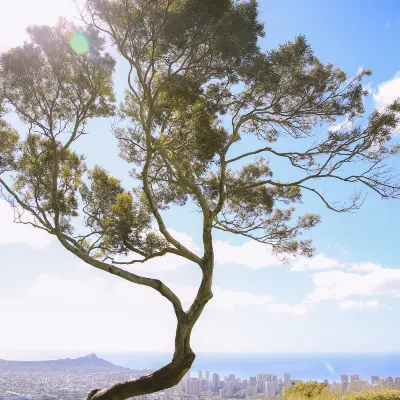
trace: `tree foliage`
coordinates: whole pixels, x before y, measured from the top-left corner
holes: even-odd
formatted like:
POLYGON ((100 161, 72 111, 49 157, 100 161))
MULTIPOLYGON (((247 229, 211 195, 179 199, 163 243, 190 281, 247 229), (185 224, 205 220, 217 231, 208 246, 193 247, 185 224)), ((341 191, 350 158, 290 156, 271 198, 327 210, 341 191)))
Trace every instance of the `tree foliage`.
POLYGON ((295 398, 310 399, 321 396, 327 392, 327 384, 314 381, 310 381, 304 382, 300 381, 296 381, 295 385, 285 389, 285 398, 295 398))
MULTIPOLYGON (((263 24, 258 20, 257 1, 221 0, 87 0, 81 11, 82 27, 62 21, 55 27, 35 26, 28 29, 29 41, 0 55, 1 117, 8 108, 29 126, 27 134, 21 136, 0 118, 0 183, 5 197, 15 206, 33 215, 33 225, 55 236, 65 248, 90 265, 134 283, 151 287, 172 303, 177 319, 175 352, 171 363, 149 376, 90 393, 90 398, 120 400, 169 387, 177 383, 191 366, 195 356, 190 346, 191 330, 211 297, 214 260, 212 232, 216 229, 245 237, 269 246, 278 254, 312 256, 313 248, 310 239, 301 239, 302 234, 320 222, 320 216, 310 212, 298 217, 295 208, 306 192, 314 193, 331 211, 342 212, 356 210, 362 201, 358 190, 346 205, 339 206, 318 189, 318 181, 334 181, 370 189, 385 198, 399 198, 399 182, 386 166, 388 158, 398 153, 399 147, 393 143, 392 136, 399 122, 400 103, 396 102, 367 116, 364 109, 365 90, 361 80, 371 72, 364 70, 351 77, 333 64, 324 64, 315 55, 304 37, 300 36, 274 50, 262 50, 258 39, 264 35, 263 24), (117 114, 123 122, 114 129, 122 157, 129 165, 138 186, 131 190, 123 187, 122 182, 99 166, 88 170, 83 156, 75 150, 81 136, 88 133, 87 124, 91 119, 110 117, 117 114), (188 259, 201 269, 202 279, 197 295, 189 309, 185 311, 179 299, 163 282, 131 273, 122 266, 161 257, 169 253, 188 259), (202 234, 203 248, 200 255, 185 246, 166 229, 162 214, 172 206, 181 206, 194 203, 203 216, 202 234), (117 109, 113 89, 114 59, 105 51, 106 37, 129 66, 125 99, 117 109), (272 157, 287 162, 288 178, 282 179, 271 163, 272 157), (339 129, 330 126, 342 120, 348 121, 339 129)), ((16 222, 24 222, 19 214, 16 222)))

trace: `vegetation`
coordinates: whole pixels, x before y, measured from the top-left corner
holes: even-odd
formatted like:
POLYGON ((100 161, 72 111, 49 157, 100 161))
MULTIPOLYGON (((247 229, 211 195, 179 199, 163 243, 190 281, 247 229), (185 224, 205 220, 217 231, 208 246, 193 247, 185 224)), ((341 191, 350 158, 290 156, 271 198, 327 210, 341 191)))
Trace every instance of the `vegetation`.
POLYGON ((170 387, 178 383, 196 359, 190 343, 192 329, 212 295, 214 256, 212 233, 217 229, 265 244, 283 257, 301 255, 312 256, 312 242, 299 236, 320 222, 320 217, 314 213, 296 214, 294 206, 302 201, 305 192, 315 196, 334 212, 354 211, 363 202, 359 189, 362 185, 387 199, 399 197, 400 187, 396 177, 386 167, 387 158, 398 153, 399 147, 390 140, 399 121, 400 103, 395 102, 386 108, 365 115, 363 100, 367 93, 361 81, 371 71, 365 70, 350 78, 338 67, 320 62, 302 35, 274 50, 263 51, 257 41, 265 34, 259 20, 256 1, 210 0, 88 0, 81 10, 82 26, 78 27, 63 21, 55 27, 35 26, 28 29, 31 41, 0 55, 1 115, 8 111, 14 112, 28 127, 27 135, 20 135, 2 120, 0 126, 0 184, 4 196, 16 210, 16 222, 28 223, 55 236, 65 249, 92 266, 136 284, 151 287, 170 302, 177 319, 175 351, 171 362, 152 375, 91 392, 88 399, 121 400, 170 387), (88 171, 83 156, 77 152, 80 137, 89 133, 87 128, 89 120, 115 116, 123 120, 114 130, 123 158, 129 165, 136 185, 133 190, 124 188, 120 179, 112 176, 100 166, 88 171), (166 254, 174 254, 190 261, 201 270, 202 280, 192 305, 185 311, 177 295, 160 280, 138 275, 128 271, 127 266, 157 258, 161 264, 166 254), (199 255, 186 247, 166 228, 163 216, 170 207, 195 204, 202 216, 202 248, 199 255), (129 66, 125 100, 117 108, 113 91, 114 60, 105 50, 105 39, 110 41, 129 66), (320 181, 328 183, 335 181, 355 188, 356 192, 345 204, 339 205, 320 190, 320 181), (276 160, 286 164, 287 174, 281 175, 282 168, 273 168, 276 160), (330 126, 343 120, 348 122, 335 130, 330 126), (21 212, 27 212, 33 219, 25 220, 21 212))
POLYGON ((285 390, 284 398, 289 399, 299 398, 306 399, 311 399, 317 397, 322 397, 327 394, 328 389, 328 385, 324 383, 320 383, 315 381, 306 381, 308 382, 296 381, 295 385, 285 390))
POLYGON ((328 385, 314 381, 309 381, 304 383, 301 381, 297 381, 295 385, 288 389, 286 389, 284 394, 280 400, 340 400, 400 400, 400 390, 392 390, 381 386, 375 387, 369 387, 362 390, 329 390, 328 385))

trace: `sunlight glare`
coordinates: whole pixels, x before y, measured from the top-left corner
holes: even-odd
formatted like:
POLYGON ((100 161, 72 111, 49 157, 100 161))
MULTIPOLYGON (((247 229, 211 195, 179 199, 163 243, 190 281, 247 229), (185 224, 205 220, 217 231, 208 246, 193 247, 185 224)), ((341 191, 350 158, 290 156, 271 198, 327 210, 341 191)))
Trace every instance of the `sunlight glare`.
POLYGON ((332 373, 334 373, 335 372, 331 364, 330 363, 326 363, 326 368, 332 373))
POLYGON ((74 51, 79 54, 86 54, 89 52, 90 48, 89 43, 85 36, 80 33, 76 33, 71 36, 71 37, 69 41, 70 45, 73 50, 74 51))

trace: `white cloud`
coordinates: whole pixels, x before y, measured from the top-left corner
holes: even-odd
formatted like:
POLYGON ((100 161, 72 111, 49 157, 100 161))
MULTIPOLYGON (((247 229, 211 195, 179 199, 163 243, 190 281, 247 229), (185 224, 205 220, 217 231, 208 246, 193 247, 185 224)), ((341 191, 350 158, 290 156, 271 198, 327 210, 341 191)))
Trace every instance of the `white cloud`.
POLYGON ((234 246, 225 241, 214 241, 215 259, 216 264, 236 264, 243 265, 249 268, 255 269, 282 265, 282 263, 277 256, 273 254, 270 248, 266 245, 250 240, 239 246, 234 246))
POLYGON ((300 304, 290 305, 283 303, 273 303, 267 305, 267 310, 272 313, 280 313, 292 315, 297 316, 301 316, 307 313, 308 309, 308 308, 306 304, 300 304))
MULTIPOLYGON (((14 213, 10 205, 5 200, 0 200, 0 244, 6 244, 17 243, 26 244, 37 249, 44 249, 55 240, 53 236, 42 230, 29 225, 16 223, 14 221, 14 213)), ((33 218, 25 212, 22 220, 25 221, 32 222, 33 218)))
POLYGON ((360 301, 350 300, 346 300, 339 303, 339 308, 343 310, 352 310, 357 309, 375 311, 382 308, 391 309, 388 305, 383 304, 378 300, 360 301))
POLYGON ((346 117, 344 121, 331 125, 329 128, 330 131, 334 132, 344 129, 342 130, 347 130, 352 128, 354 123, 346 117))
POLYGON ((93 351, 99 350, 122 351, 137 350, 143 345, 143 350, 163 351, 172 347, 175 328, 175 319, 172 307, 166 300, 152 289, 122 281, 116 281, 109 277, 86 279, 63 279, 50 275, 42 275, 36 279, 29 289, 18 289, 10 296, 0 295, 0 307, 2 314, 0 325, 0 342, 5 348, 48 349, 55 349, 93 351), (106 325, 101 329, 95 328, 99 323, 106 325), (26 330, 30 326, 40 327, 40 329, 26 330), (162 325, 162 335, 157 333, 162 325))
MULTIPOLYGON (((213 297, 206 307, 225 310, 234 310, 240 307, 261 307, 267 311, 275 314, 280 313, 294 315, 304 315, 308 308, 302 304, 288 305, 290 304, 280 303, 271 295, 256 295, 249 292, 239 291, 234 291, 230 289, 226 289, 219 286, 214 286, 212 290, 213 292, 213 297)), ((192 287, 183 287, 171 284, 167 284, 178 296, 186 309, 188 308, 194 299, 198 288, 192 287)))
MULTIPOLYGON (((114 278, 99 277, 94 272, 91 279, 89 275, 75 279, 64 279, 48 274, 41 275, 28 287, 16 287, 14 291, 7 293, 0 293, 0 308, 2 312, 0 323, 0 343, 9 348, 22 348, 34 350, 51 349, 94 351, 127 351, 131 350, 154 351, 167 351, 172 350, 176 325, 176 321, 171 304, 157 292, 152 289, 114 278), (100 323, 105 325, 103 330, 94 328, 100 323), (39 329, 26 331, 29 326, 41 327, 39 329)), ((216 286, 213 288, 214 298, 207 304, 207 315, 218 319, 220 314, 246 307, 253 312, 256 308, 262 314, 266 312, 299 315, 304 314, 304 307, 300 305, 291 306, 279 303, 271 295, 258 295, 241 291, 236 291, 216 286)), ((181 298, 184 305, 188 307, 196 294, 197 288, 168 284, 181 298)), ((202 323, 202 329, 209 331, 215 328, 215 323, 208 322, 206 317, 202 323)))
POLYGON ((383 296, 390 296, 395 298, 400 297, 400 269, 379 268, 364 275, 357 274, 352 272, 334 271, 318 272, 313 275, 314 290, 307 295, 306 304, 313 305, 321 301, 328 300, 343 300, 351 296, 362 296, 364 297, 382 295, 383 296))
POLYGON ((382 109, 386 106, 390 104, 396 99, 400 97, 400 72, 397 72, 393 78, 378 85, 377 89, 373 93, 373 97, 375 104, 378 109, 382 109))
POLYGON ((359 272, 369 272, 381 270, 382 268, 380 264, 378 264, 370 262, 361 262, 363 263, 356 264, 352 264, 350 267, 350 271, 359 272))
POLYGON ((295 260, 291 262, 291 266, 290 271, 308 271, 319 270, 330 269, 343 266, 338 260, 325 256, 322 252, 316 256, 312 258, 300 257, 295 260))

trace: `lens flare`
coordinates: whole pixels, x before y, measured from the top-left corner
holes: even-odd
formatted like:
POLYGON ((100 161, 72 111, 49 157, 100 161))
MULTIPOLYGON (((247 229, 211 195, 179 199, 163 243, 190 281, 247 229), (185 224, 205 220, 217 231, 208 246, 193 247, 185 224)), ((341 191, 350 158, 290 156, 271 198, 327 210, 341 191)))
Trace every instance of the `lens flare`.
POLYGON ((331 364, 330 363, 326 363, 325 365, 328 370, 332 373, 333 373, 335 372, 331 364))
POLYGON ((69 40, 70 45, 73 51, 74 51, 79 54, 86 54, 89 52, 90 48, 89 43, 85 36, 80 33, 74 33, 76 34, 72 34, 69 40))

